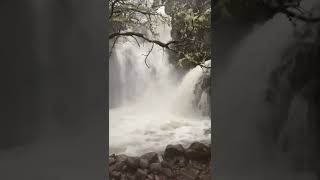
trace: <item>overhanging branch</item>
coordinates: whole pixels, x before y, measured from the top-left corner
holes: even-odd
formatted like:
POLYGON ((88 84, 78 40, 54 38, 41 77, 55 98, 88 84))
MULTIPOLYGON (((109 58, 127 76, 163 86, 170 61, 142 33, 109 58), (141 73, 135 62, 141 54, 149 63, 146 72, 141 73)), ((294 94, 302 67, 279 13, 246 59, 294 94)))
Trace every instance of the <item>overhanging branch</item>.
POLYGON ((118 33, 114 33, 109 35, 109 39, 112 39, 119 36, 133 36, 141 38, 146 41, 150 43, 152 43, 156 44, 161 47, 165 48, 172 51, 176 53, 178 53, 177 51, 171 48, 170 47, 171 44, 177 43, 180 41, 170 41, 166 43, 164 43, 158 40, 150 39, 143 34, 142 33, 132 32, 116 32, 118 33))

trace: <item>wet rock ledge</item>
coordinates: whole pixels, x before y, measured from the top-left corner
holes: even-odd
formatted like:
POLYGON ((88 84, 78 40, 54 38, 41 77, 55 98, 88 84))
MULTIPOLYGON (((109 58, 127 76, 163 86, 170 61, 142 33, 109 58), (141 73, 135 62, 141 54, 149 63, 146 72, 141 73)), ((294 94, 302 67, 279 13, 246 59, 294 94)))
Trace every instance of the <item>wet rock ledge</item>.
POLYGON ((199 142, 194 142, 188 148, 184 148, 181 144, 175 145, 168 145, 163 153, 157 153, 153 152, 147 153, 139 157, 132 157, 124 155, 109 155, 109 179, 112 180, 211 180, 211 169, 212 165, 211 156, 211 147, 206 145, 199 142))

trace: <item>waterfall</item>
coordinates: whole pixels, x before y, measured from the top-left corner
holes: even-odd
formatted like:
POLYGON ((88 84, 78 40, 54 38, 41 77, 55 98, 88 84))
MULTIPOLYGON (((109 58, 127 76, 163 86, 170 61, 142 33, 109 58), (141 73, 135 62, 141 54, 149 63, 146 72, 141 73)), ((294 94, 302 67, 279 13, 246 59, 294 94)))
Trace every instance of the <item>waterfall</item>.
MULTIPOLYGON (((180 144, 187 145, 196 140, 201 141, 210 142, 210 135, 205 135, 204 130, 210 128, 210 118, 202 115, 198 112, 198 108, 193 108, 192 104, 195 97, 194 92, 197 83, 203 72, 199 66, 192 69, 184 75, 181 79, 173 64, 169 64, 169 57, 167 52, 156 44, 146 60, 145 57, 152 48, 152 44, 144 43, 138 39, 128 38, 120 38, 112 51, 111 57, 109 61, 109 122, 109 153, 125 153, 131 155, 136 155, 152 151, 162 151, 167 144, 180 144), (139 40, 140 48, 137 43, 139 40)), ((164 42, 171 40, 171 27, 162 22, 158 22, 156 30, 160 37, 152 37, 159 39, 164 42)), ((163 7, 158 10, 165 15, 163 7)), ((204 100, 202 100, 202 106, 204 106, 204 100)))
MULTIPOLYGON (((208 96, 207 92, 200 88, 202 88, 203 87, 198 87, 201 89, 197 89, 196 87, 198 83, 202 83, 200 81, 203 76, 206 75, 210 76, 210 71, 199 66, 197 66, 191 70, 183 77, 182 82, 178 88, 177 98, 174 102, 179 103, 176 106, 177 111, 183 114, 188 114, 188 113, 200 115, 201 113, 208 114, 209 108, 208 96), (199 102, 194 102, 197 101, 199 102)), ((204 66, 210 67, 211 61, 210 59, 209 61, 205 62, 204 66)))

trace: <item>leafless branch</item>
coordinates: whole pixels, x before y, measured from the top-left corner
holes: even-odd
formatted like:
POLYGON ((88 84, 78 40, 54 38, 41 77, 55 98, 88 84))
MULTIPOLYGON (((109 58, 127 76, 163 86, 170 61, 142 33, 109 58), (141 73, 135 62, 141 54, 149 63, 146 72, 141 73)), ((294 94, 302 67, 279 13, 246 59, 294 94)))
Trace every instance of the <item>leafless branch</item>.
POLYGON ((179 41, 170 41, 166 43, 160 42, 162 41, 150 39, 143 34, 142 33, 132 32, 125 32, 121 33, 117 32, 118 33, 113 33, 109 35, 109 39, 112 39, 119 36, 132 36, 130 37, 135 36, 141 38, 150 43, 152 43, 157 44, 157 45, 172 51, 173 52, 178 53, 177 51, 171 48, 170 49, 170 45, 175 43, 179 43, 179 41))
MULTIPOLYGON (((139 42, 135 36, 130 36, 133 38, 134 38, 138 46, 140 47, 140 43, 139 42)), ((120 37, 119 35, 118 37, 120 37)))
POLYGON ((147 59, 151 52, 152 52, 154 45, 154 43, 152 43, 152 47, 151 48, 146 55, 143 56, 145 56, 145 60, 144 60, 147 67, 150 68, 147 62, 147 59))
POLYGON ((111 56, 113 51, 112 51, 115 46, 116 43, 119 38, 120 37, 116 37, 114 41, 110 51, 109 54, 109 59, 111 56))

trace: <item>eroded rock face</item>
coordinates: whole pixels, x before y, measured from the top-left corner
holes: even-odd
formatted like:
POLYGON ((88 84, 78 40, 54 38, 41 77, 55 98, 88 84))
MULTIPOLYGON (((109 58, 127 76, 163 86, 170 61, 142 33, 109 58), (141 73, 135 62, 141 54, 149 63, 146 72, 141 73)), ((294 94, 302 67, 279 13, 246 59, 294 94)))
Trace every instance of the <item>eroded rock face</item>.
POLYGON ((197 180, 209 180, 211 177, 211 171, 212 167, 211 154, 210 146, 208 146, 199 142, 194 142, 187 148, 185 148, 181 145, 168 145, 162 155, 154 152, 147 153, 139 157, 132 157, 124 155, 111 155, 109 158, 109 178, 112 180, 197 180), (159 160, 159 156, 163 157, 162 161, 159 160))

